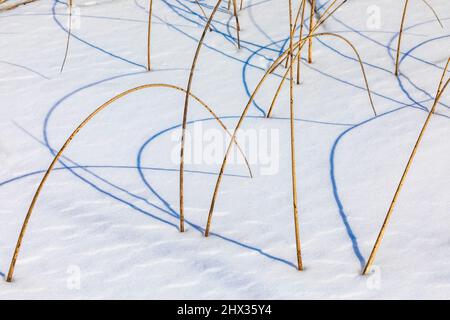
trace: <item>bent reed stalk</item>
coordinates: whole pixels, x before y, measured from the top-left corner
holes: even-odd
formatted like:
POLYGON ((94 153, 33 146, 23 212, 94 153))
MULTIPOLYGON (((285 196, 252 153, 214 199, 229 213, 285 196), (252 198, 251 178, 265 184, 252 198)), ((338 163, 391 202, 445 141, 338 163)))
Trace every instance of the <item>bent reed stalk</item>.
MULTIPOLYGON (((199 2, 197 1, 199 0, 195 0, 195 2, 201 11, 205 20, 209 19, 208 18, 203 8, 199 2)), ((213 29, 212 28, 211 26, 209 29, 209 30, 211 33, 213 29)))
MULTIPOLYGON (((88 124, 96 115, 116 101, 124 97, 141 90, 151 88, 168 88, 183 92, 187 90, 177 86, 169 84, 147 84, 140 86, 125 91, 115 96, 100 106, 85 119, 72 133, 55 156, 42 179, 34 195, 23 223, 17 242, 10 265, 6 281, 11 282, 13 278, 15 267, 25 234, 36 203, 44 185, 58 160, 74 138, 84 126, 88 124)), ((189 95, 208 111, 226 132, 231 138, 232 135, 220 119, 210 107, 195 95, 191 93, 189 95)), ((249 170, 250 176, 252 175, 248 162, 241 148, 234 138, 231 140, 235 143, 244 158, 249 170)))
MULTIPOLYGON (((252 104, 257 94, 265 81, 276 67, 284 60, 286 56, 290 51, 290 49, 285 51, 276 59, 265 73, 256 86, 249 99, 243 111, 233 132, 233 139, 235 138, 240 128, 241 127, 250 107, 252 104)), ((211 202, 206 226, 205 231, 205 237, 209 236, 211 225, 213 215, 216 201, 226 165, 231 151, 231 144, 228 144, 228 146, 222 163, 216 183, 213 194, 211 202)), ((335 7, 327 16, 323 15, 322 17, 322 21, 326 21, 330 16, 344 4, 348 0, 344 0, 344 1, 335 7)), ((295 50, 301 46, 303 46, 308 39, 311 35, 299 40, 291 49, 295 50)), ((321 25, 318 22, 314 27, 313 32, 321 25)), ((330 6, 333 6, 337 0, 334 0, 330 6)), ((298 52, 294 58, 295 59, 297 58, 299 53, 298 52)), ((287 69, 286 73, 290 71, 287 69)))
MULTIPOLYGON (((376 109, 374 105, 372 96, 368 81, 367 75, 360 55, 358 51, 351 41, 344 37, 338 34, 330 33, 318 33, 320 34, 315 34, 307 38, 312 38, 325 36, 329 36, 336 37, 342 40, 350 46, 356 55, 361 68, 367 92, 374 116, 376 117, 377 115, 376 109)), ((287 76, 286 72, 281 81, 276 93, 274 97, 267 115, 267 119, 271 117, 276 100, 278 97, 283 85, 287 76)), ((303 45, 299 47, 300 53, 303 45)))
POLYGON ((184 223, 184 156, 185 140, 187 120, 189 101, 192 84, 195 69, 200 51, 204 41, 207 31, 210 27, 212 21, 222 2, 222 0, 218 0, 215 6, 212 11, 210 16, 205 26, 202 34, 199 40, 190 71, 186 92, 184 105, 182 125, 181 145, 180 150, 180 160, 179 191, 180 213, 180 232, 185 232, 184 223))
MULTIPOLYGON (((309 21, 309 30, 310 30, 309 34, 312 34, 312 30, 314 26, 314 22, 315 6, 315 0, 310 0, 310 5, 311 7, 309 21)), ((313 61, 312 53, 313 47, 313 39, 311 38, 309 38, 308 43, 308 62, 310 65, 313 61)))
MULTIPOLYGON (((380 245, 386 231, 386 229, 391 218, 392 214, 400 193, 405 182, 407 176, 409 172, 414 159, 422 140, 426 130, 430 122, 432 116, 435 112, 437 106, 450 81, 449 78, 443 86, 442 85, 443 81, 440 82, 438 87, 437 94, 432 107, 427 117, 416 142, 408 161, 396 190, 381 228, 374 245, 367 263, 362 273, 363 275, 367 275, 371 270, 371 268, 380 245)), ((445 68, 442 79, 444 78, 448 69, 450 62, 450 57, 445 68)))
MULTIPOLYGON (((404 25, 406 18, 409 2, 409 0, 405 0, 402 16, 400 27, 399 35, 397 44, 397 48, 395 66, 395 71, 394 73, 398 78, 399 74, 399 70, 400 56, 401 46, 404 28, 404 25)), ((426 0, 422 0, 423 3, 431 10, 437 21, 440 25, 443 29, 444 27, 437 13, 433 7, 426 0)))
MULTIPOLYGON (((323 14, 317 22, 314 27, 313 32, 314 32, 331 16, 344 4, 348 1, 346 0, 345 0, 341 3, 334 9, 333 9, 330 14, 329 12, 338 0, 333 0, 333 1, 326 9, 323 14)), ((272 69, 272 73, 286 58, 287 60, 287 56, 285 57, 274 66, 276 67, 272 69)), ((286 63, 286 67, 287 69, 287 65, 286 63)), ((310 35, 310 34, 311 33, 307 34, 310 35)))

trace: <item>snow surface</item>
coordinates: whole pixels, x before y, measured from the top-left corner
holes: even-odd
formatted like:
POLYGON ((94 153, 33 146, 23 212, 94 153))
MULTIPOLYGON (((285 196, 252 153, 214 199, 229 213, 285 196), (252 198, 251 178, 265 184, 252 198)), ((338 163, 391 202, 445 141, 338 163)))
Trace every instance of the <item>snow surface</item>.
MULTIPOLYGON (((103 112, 79 133, 50 177, 38 201, 18 260, 14 283, 0 282, 0 298, 150 298, 203 299, 396 298, 450 298, 450 118, 450 94, 446 95, 431 122, 408 177, 375 263, 374 276, 360 276, 410 153, 432 103, 443 67, 450 54, 450 3, 446 0, 431 1, 446 28, 442 29, 421 1, 411 1, 404 37, 400 79, 392 75, 403 1, 350 0, 320 30, 339 33, 354 42, 364 61, 379 117, 373 118, 359 66, 348 46, 330 37, 314 41, 314 64, 302 63, 302 84, 295 87, 297 159, 301 237, 305 272, 296 271, 290 168, 288 86, 284 86, 272 119, 264 119, 280 77, 272 74, 251 108, 243 128, 278 134, 280 157, 276 174, 262 175, 261 164, 253 164, 254 178, 250 179, 243 164, 228 166, 218 199, 210 239, 202 237, 219 163, 188 164, 185 178, 187 233, 178 233, 178 165, 170 158, 177 146, 173 138, 180 131, 184 94, 166 89, 148 89, 122 99, 103 112), (380 18, 379 28, 374 28, 372 18, 380 18)), ((65 2, 41 0, 0 14, 0 273, 6 274, 20 227, 32 196, 54 154, 77 125, 100 104, 124 90, 147 83, 172 83, 186 88, 192 58, 205 21, 194 0, 154 0, 152 56, 153 72, 146 72, 147 0, 76 0, 75 23, 65 70, 59 74, 67 36, 67 8, 65 2)), ((214 31, 207 34, 194 78, 193 93, 209 104, 231 130, 264 70, 287 44, 288 24, 288 0, 244 0, 244 8, 240 13, 242 50, 236 49, 234 22, 224 3, 213 23, 214 31)), ((189 131, 200 125, 203 130, 219 128, 208 113, 191 100, 189 115, 189 131)), ((215 1, 199 1, 208 15, 215 1)), ((329 2, 319 0, 320 7, 329 2)))

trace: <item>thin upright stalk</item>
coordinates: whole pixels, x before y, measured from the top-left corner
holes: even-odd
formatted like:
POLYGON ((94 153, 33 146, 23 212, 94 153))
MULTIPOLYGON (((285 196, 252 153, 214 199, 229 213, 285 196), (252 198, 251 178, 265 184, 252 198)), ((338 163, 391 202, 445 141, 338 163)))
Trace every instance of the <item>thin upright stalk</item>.
MULTIPOLYGON (((314 27, 314 23, 315 5, 315 0, 310 0, 311 8, 309 22, 309 27, 310 33, 308 34, 312 34, 312 31, 314 27)), ((313 39, 311 38, 309 38, 308 45, 308 63, 310 63, 310 65, 313 61, 313 56, 312 52, 313 48, 313 39)))
MULTIPOLYGON (((402 17, 400 28, 398 41, 397 46, 396 58, 395 67, 395 76, 399 76, 400 53, 401 49, 402 37, 403 37, 404 25, 406 18, 409 1, 410 0, 405 0, 405 2, 402 17)), ((437 21, 443 29, 443 27, 444 27, 437 13, 433 7, 426 0, 422 0, 423 3, 431 10, 437 21)))
POLYGON ((147 48, 147 70, 150 71, 151 69, 151 36, 152 18, 152 12, 153 4, 152 6, 153 0, 149 0, 149 8, 148 21, 147 48))
MULTIPOLYGON (((302 0, 302 9, 300 26, 299 35, 299 39, 301 39, 303 35, 304 19, 305 16, 306 0, 302 0)), ((300 78, 301 58, 302 57, 301 52, 299 52, 297 62, 297 83, 299 86, 300 82, 300 78)))
MULTIPOLYGON (((252 104, 257 94, 266 80, 272 72, 285 58, 289 53, 290 49, 285 51, 276 59, 265 73, 258 83, 250 97, 241 115, 233 133, 233 138, 235 138, 239 130, 242 125, 250 107, 252 104)), ((220 186, 223 176, 224 172, 231 150, 231 144, 229 144, 225 154, 216 182, 210 206, 205 232, 205 237, 209 236, 213 214, 220 186)), ((337 6, 327 15, 322 15, 321 22, 326 21, 329 17, 333 15, 335 11, 339 9, 347 0, 345 0, 337 6)), ((310 36, 304 38, 299 40, 297 44, 292 48, 295 50, 304 45, 310 36)), ((321 25, 318 22, 314 27, 313 32, 321 25)), ((334 4, 337 0, 334 0, 328 9, 330 9, 334 4)), ((285 77, 286 77, 289 71, 290 70, 286 70, 285 77)), ((297 59, 298 52, 294 58, 297 59)), ((313 36, 318 36, 316 35, 310 35, 313 36)), ((290 63, 290 68, 292 65, 290 63)))
POLYGON ((180 188, 179 192, 180 208, 180 232, 185 232, 184 223, 184 155, 185 141, 189 101, 193 78, 195 69, 200 51, 204 41, 207 31, 210 27, 212 21, 222 2, 222 0, 218 0, 205 26, 202 34, 199 40, 192 64, 188 81, 185 98, 184 108, 183 112, 182 131, 180 153, 180 171, 179 182, 180 188))
MULTIPOLYGON (((441 81, 436 92, 438 92, 433 105, 427 117, 416 142, 396 190, 385 218, 382 226, 375 243, 367 263, 363 271, 363 275, 367 275, 370 271, 375 258, 389 222, 390 220, 395 206, 412 164, 421 142, 432 117, 441 98, 450 81, 449 78, 443 87, 441 81)), ((444 70, 444 77, 447 71, 450 61, 450 57, 444 70)))
POLYGON ((240 26, 238 14, 237 9, 237 5, 236 0, 233 0, 233 6, 234 14, 236 22, 236 26, 237 38, 238 49, 240 49, 241 48, 240 43, 240 26))
POLYGON ((298 203, 297 186, 296 165, 295 146, 294 105, 294 84, 293 75, 294 77, 293 68, 294 61, 293 38, 294 28, 293 24, 292 5, 292 0, 289 0, 289 4, 290 36, 289 47, 290 45, 290 57, 291 65, 289 70, 290 74, 290 128, 291 140, 290 138, 291 146, 291 169, 292 185, 293 207, 294 220, 295 234, 296 245, 297 261, 298 270, 303 270, 303 266, 301 252, 301 248, 300 233, 298 217, 298 203))

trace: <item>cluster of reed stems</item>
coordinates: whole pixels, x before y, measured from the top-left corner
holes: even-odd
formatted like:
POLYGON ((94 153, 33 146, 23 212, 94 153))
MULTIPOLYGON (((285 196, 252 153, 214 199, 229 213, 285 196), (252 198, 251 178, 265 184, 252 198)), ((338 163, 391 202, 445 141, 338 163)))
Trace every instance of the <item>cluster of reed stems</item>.
MULTIPOLYGON (((302 270, 304 266, 302 262, 298 218, 297 190, 296 173, 294 126, 294 113, 293 80, 293 67, 294 63, 298 58, 304 45, 312 38, 330 35, 343 39, 344 37, 330 33, 322 33, 314 34, 315 31, 347 1, 345 1, 335 6, 337 0, 334 0, 329 6, 319 21, 315 24, 310 33, 305 37, 301 37, 298 42, 294 44, 293 39, 293 28, 290 29, 290 44, 289 49, 284 52, 276 59, 263 76, 257 85, 245 107, 233 132, 233 136, 232 141, 234 141, 239 130, 256 95, 269 75, 288 55, 291 56, 289 66, 283 78, 290 74, 290 118, 291 140, 291 165, 293 201, 294 220, 296 241, 298 270, 302 270), (292 54, 298 49, 295 56, 292 54)), ((205 231, 205 237, 210 234, 211 224, 218 193, 232 145, 230 143, 226 151, 219 173, 212 198, 205 231)), ((290 11, 290 18, 292 15, 292 8, 290 11)), ((290 24, 292 27, 292 19, 290 19, 290 24)), ((346 42, 352 44, 347 39, 346 42)), ((363 69, 363 64, 361 64, 363 69)))
POLYGON ((72 16, 73 4, 73 0, 69 0, 68 5, 69 14, 68 17, 68 29, 66 43, 65 51, 63 61, 60 69, 60 73, 62 73, 64 69, 65 64, 67 59, 69 48, 72 31, 72 16))
MULTIPOLYGON (((319 37, 332 37, 344 41, 354 52, 360 65, 370 103, 373 113, 377 116, 363 62, 358 51, 351 41, 338 34, 328 32, 316 33, 319 27, 348 1, 333 0, 315 22, 315 0, 309 0, 310 5, 309 30, 307 36, 303 35, 305 16, 306 0, 300 0, 298 10, 294 19, 292 0, 289 0, 289 48, 282 53, 272 64, 260 79, 243 110, 238 122, 232 133, 227 128, 211 108, 191 92, 196 67, 203 44, 208 30, 212 30, 211 24, 223 0, 218 0, 211 12, 198 42, 191 66, 186 89, 170 84, 147 84, 127 90, 115 96, 94 110, 71 134, 53 159, 42 179, 34 195, 24 220, 15 248, 6 280, 10 282, 13 278, 15 267, 29 222, 40 193, 55 165, 71 142, 83 127, 87 125, 96 115, 119 99, 141 90, 152 88, 167 88, 183 92, 185 96, 181 131, 180 161, 179 180, 179 199, 180 203, 179 228, 180 232, 185 232, 184 195, 184 156, 189 104, 191 97, 208 111, 231 138, 225 153, 217 179, 212 197, 205 230, 205 237, 209 236, 215 206, 224 172, 232 146, 236 146, 244 159, 251 178, 252 174, 247 158, 237 141, 237 134, 245 119, 249 109, 260 89, 269 76, 285 61, 287 68, 274 95, 267 117, 271 117, 277 99, 285 81, 289 78, 289 105, 292 193, 292 200, 298 270, 303 270, 303 265, 300 236, 300 227, 298 213, 298 202, 295 142, 295 124, 294 69, 297 65, 297 72, 296 83, 300 85, 302 48, 308 44, 308 62, 313 63, 313 39, 319 37), (295 41, 294 36, 299 25, 299 40, 295 41)), ((403 174, 369 259, 363 273, 369 272, 391 216, 396 202, 424 134, 440 100, 449 83, 450 79, 444 80, 450 63, 449 57, 438 87, 434 103, 423 126, 403 174)), ((149 0, 147 43, 147 69, 151 71, 151 36, 153 0, 149 0)), ((233 4, 233 14, 236 20, 237 42, 240 49, 240 28, 238 16, 237 0, 228 0, 228 10, 233 4)), ((69 0, 69 29, 64 59, 61 68, 62 73, 67 57, 71 33, 73 0, 69 0)), ((396 68, 397 76, 401 42, 406 13, 409 0, 406 0, 404 8, 398 44, 396 68)), ((197 0, 197 4, 206 19, 206 14, 197 0)), ((426 1, 422 1, 435 13, 434 9, 426 1)), ((240 1, 240 10, 243 5, 243 0, 240 1)))

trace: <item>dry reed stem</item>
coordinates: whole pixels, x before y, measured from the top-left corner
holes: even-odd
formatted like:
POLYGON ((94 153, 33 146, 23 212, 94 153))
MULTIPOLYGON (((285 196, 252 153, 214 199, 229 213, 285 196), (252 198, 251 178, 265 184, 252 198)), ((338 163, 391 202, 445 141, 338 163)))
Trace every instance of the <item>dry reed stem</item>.
MULTIPOLYGON (((375 243, 367 263, 363 271, 363 275, 367 275, 370 271, 381 242, 385 233, 386 229, 391 217, 396 203, 399 195, 405 182, 405 180, 413 162, 415 156, 422 140, 425 132, 428 126, 442 95, 450 82, 449 78, 443 87, 442 82, 440 83, 437 91, 438 93, 434 101, 433 107, 431 109, 422 128, 418 138, 413 149, 401 178, 394 195, 382 226, 375 243)), ((447 65, 444 71, 444 76, 448 68, 450 61, 450 57, 447 62, 447 65)))
MULTIPOLYGON (((409 0, 405 0, 404 8, 403 10, 401 23, 400 28, 398 41, 397 46, 396 58, 395 67, 395 76, 399 76, 399 70, 400 54, 402 38, 403 37, 404 25, 406 18, 407 11, 409 2, 409 0)), ((431 10, 440 26, 443 28, 444 27, 437 13, 431 5, 426 0, 422 0, 423 3, 431 10)))
MULTIPOLYGON (((310 16, 309 23, 309 30, 310 30, 309 34, 312 34, 312 31, 314 23, 315 5, 315 0, 311 0, 310 2, 311 6, 310 16)), ((314 39, 310 38, 309 37, 308 46, 308 62, 310 65, 313 61, 312 54, 312 47, 313 45, 312 40, 314 39)))
POLYGON ((289 4, 290 40, 290 54, 289 52, 291 62, 290 69, 290 130, 291 138, 290 136, 291 150, 291 171, 292 183, 293 205, 294 222, 295 232, 296 248, 297 258, 297 262, 298 270, 303 270, 303 266, 301 252, 301 248, 300 233, 298 217, 298 205, 297 182, 296 168, 295 145, 294 107, 294 96, 293 69, 293 65, 294 61, 293 56, 293 37, 294 31, 292 9, 292 0, 289 0, 289 4))
POLYGON ((60 73, 62 73, 67 59, 69 48, 70 41, 72 30, 72 14, 73 4, 73 0, 69 0, 69 5, 68 3, 69 9, 69 22, 68 33, 67 37, 66 44, 65 52, 62 64, 60 69, 60 73))
POLYGON ((151 34, 152 18, 153 0, 149 0, 149 5, 148 24, 147 43, 147 70, 150 71, 151 69, 151 34))
MULTIPOLYGON (((300 26, 299 35, 299 39, 301 39, 303 34, 304 21, 306 4, 306 0, 302 0, 302 9, 300 26)), ((301 56, 301 50, 299 47, 299 52, 297 62, 297 82, 298 86, 300 84, 300 80, 301 56)))
MULTIPOLYGON (((27 0, 17 3, 6 6, 6 5, 2 8, 0 8, 0 12, 4 12, 15 9, 20 6, 35 2, 36 0, 27 0)), ((1 1, 0 3, 2 3, 1 1)))
POLYGON ((450 60, 450 58, 447 62, 440 80, 436 94, 436 96, 438 96, 440 92, 443 82, 449 67, 450 60))
MULTIPOLYGON (((302 6, 302 2, 301 1, 303 0, 300 0, 300 4, 298 9, 297 12, 295 20, 293 25, 292 32, 295 32, 296 27, 297 29, 298 20, 300 16, 302 6)), ((286 59, 286 63, 285 68, 287 68, 289 59, 286 59)), ((290 58, 289 56, 288 54, 288 58, 290 58)))
MULTIPOLYGON (((206 21, 208 18, 203 8, 198 1, 199 0, 195 0, 195 2, 201 11, 206 21)), ((211 33, 213 29, 212 28, 211 26, 209 29, 209 30, 211 33)))
POLYGON ((180 186, 179 190, 180 210, 180 232, 184 232, 184 154, 185 140, 189 100, 193 77, 200 50, 203 44, 206 33, 210 26, 211 22, 219 8, 223 0, 218 0, 209 18, 201 36, 199 40, 192 64, 188 81, 185 98, 184 108, 183 112, 182 131, 180 153, 180 173, 179 182, 180 186))
MULTIPOLYGON (((183 88, 168 84, 148 84, 140 86, 125 91, 115 96, 99 107, 86 118, 72 133, 58 152, 49 166, 36 191, 30 205, 22 226, 11 262, 6 281, 11 282, 13 278, 14 271, 17 260, 25 233, 35 205, 43 187, 54 167, 54 166, 65 150, 74 138, 85 125, 93 119, 96 115, 116 101, 128 95, 141 90, 151 88, 165 88, 174 89, 183 92, 187 92, 183 88)), ((232 135, 223 123, 209 106, 196 96, 190 93, 188 94, 193 98, 209 112, 212 114, 215 119, 228 134, 231 138, 232 135)), ((248 165, 248 162, 242 150, 234 138, 233 141, 239 149, 248 165)), ((248 166, 250 174, 251 174, 250 167, 248 166)))
MULTIPOLYGON (((240 117, 233 133, 233 139, 235 139, 238 132, 247 114, 249 109, 253 102, 262 85, 275 68, 282 62, 290 50, 286 50, 276 59, 265 73, 261 79, 258 83, 248 101, 240 117)), ((212 198, 205 231, 205 237, 209 236, 213 214, 220 186, 231 149, 231 144, 229 144, 223 160, 214 190, 212 198)), ((326 16, 324 14, 322 17, 322 21, 326 20, 348 0, 344 0, 343 2, 338 5, 335 9, 326 16)), ((294 45, 293 50, 296 50, 300 45, 304 45, 308 37, 300 40, 294 45)), ((315 26, 313 32, 321 25, 318 22, 315 26)), ((338 0, 334 0, 331 6, 337 1, 338 0)), ((298 53, 294 58, 296 60, 298 53)), ((286 75, 289 71, 288 69, 286 75)))
MULTIPOLYGON (((364 66, 362 60, 358 51, 354 45, 349 40, 342 36, 338 34, 330 33, 320 33, 305 37, 307 38, 312 38, 324 36, 329 36, 336 37, 342 40, 350 46, 353 50, 359 62, 362 72, 367 92, 374 116, 378 116, 374 105, 372 96, 364 66)), ((267 115, 267 119, 271 117, 276 100, 278 97, 283 85, 285 80, 286 80, 287 74, 285 74, 282 79, 273 100, 270 108, 267 115)), ((302 47, 301 45, 299 48, 299 54, 300 54, 302 47)))
POLYGON ((233 0, 234 16, 235 16, 236 24, 237 39, 238 49, 242 48, 241 47, 240 42, 240 25, 237 10, 237 5, 236 0, 233 0))
MULTIPOLYGON (((313 32, 315 31, 331 16, 344 4, 348 1, 346 0, 345 0, 341 3, 329 13, 329 12, 334 5, 338 0, 333 0, 333 1, 326 9, 323 14, 318 20, 316 24, 314 26, 313 32)), ((288 55, 283 59, 284 60, 279 61, 276 65, 272 70, 272 72, 286 59, 288 55)))

